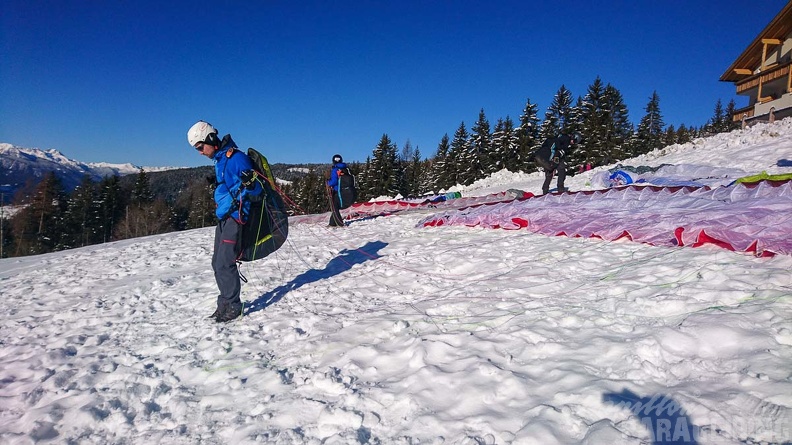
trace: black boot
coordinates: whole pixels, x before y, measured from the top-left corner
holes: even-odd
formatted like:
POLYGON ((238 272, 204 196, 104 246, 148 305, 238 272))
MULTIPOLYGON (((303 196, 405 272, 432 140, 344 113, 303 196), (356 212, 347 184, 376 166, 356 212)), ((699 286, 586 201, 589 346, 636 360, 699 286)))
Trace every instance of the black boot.
POLYGON ((208 318, 214 319, 216 321, 218 316, 222 313, 223 313, 225 308, 222 306, 218 305, 215 310, 208 318))
POLYGON ((243 308, 243 304, 233 304, 226 307, 221 313, 216 316, 216 322, 221 323, 229 322, 238 318, 242 316, 243 308))

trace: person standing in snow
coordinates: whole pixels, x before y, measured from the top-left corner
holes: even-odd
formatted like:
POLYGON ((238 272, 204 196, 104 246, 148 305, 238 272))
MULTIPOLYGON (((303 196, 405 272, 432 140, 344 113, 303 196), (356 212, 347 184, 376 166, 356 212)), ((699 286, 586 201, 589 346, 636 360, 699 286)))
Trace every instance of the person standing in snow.
POLYGON ((566 174, 565 158, 575 147, 575 145, 580 143, 582 138, 578 132, 571 134, 562 134, 554 138, 547 138, 535 155, 537 162, 544 170, 545 179, 542 188, 543 194, 548 194, 553 175, 557 171, 557 191, 562 192, 568 190, 564 185, 566 174))
POLYGON ((217 298, 217 307, 210 317, 219 323, 231 321, 242 315, 243 307, 240 296, 241 286, 237 262, 242 248, 241 243, 242 228, 247 220, 252 202, 263 199, 263 188, 256 178, 252 162, 246 154, 239 150, 229 133, 219 140, 218 131, 210 123, 199 121, 187 131, 188 143, 202 155, 214 161, 215 169, 215 184, 214 199, 217 206, 216 215, 219 221, 216 228, 212 264, 217 285, 220 293, 217 298))
POLYGON ((331 213, 329 226, 334 227, 344 227, 345 225, 342 217, 340 213, 340 209, 341 205, 339 192, 340 188, 340 180, 338 174, 339 170, 346 169, 346 165, 343 161, 341 155, 337 154, 332 157, 332 165, 329 178, 326 184, 330 191, 331 199, 330 197, 331 213))

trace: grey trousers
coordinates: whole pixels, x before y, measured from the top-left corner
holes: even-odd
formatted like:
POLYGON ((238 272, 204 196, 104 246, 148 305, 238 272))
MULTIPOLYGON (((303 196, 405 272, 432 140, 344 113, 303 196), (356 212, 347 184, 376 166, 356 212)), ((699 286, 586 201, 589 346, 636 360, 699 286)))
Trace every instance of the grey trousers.
POLYGON ((217 285, 220 292, 217 299, 218 308, 237 307, 241 305, 240 295, 241 291, 241 286, 239 274, 236 262, 240 252, 241 246, 240 240, 242 227, 232 218, 226 218, 218 223, 215 234, 214 250, 212 260, 212 265, 217 285))

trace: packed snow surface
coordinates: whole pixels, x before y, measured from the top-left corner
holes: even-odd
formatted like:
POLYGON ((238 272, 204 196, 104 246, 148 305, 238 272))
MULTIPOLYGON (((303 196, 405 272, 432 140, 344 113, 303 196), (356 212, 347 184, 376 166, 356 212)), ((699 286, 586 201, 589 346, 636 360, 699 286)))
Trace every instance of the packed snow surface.
MULTIPOLYGON (((242 266, 247 316, 221 326, 206 318, 213 311, 217 291, 210 265, 213 227, 155 236, 36 256, 0 260, 0 443, 337 444, 502 444, 789 443, 792 438, 792 256, 762 258, 705 245, 698 248, 648 245, 623 239, 613 241, 464 226, 421 227, 417 222, 437 212, 436 208, 418 207, 385 216, 353 220, 347 228, 327 229, 328 214, 293 219, 288 243, 268 258, 242 266)), ((666 148, 628 162, 634 166, 689 165, 737 168, 747 173, 790 173, 776 162, 792 158, 792 119, 666 148)), ((482 196, 514 188, 538 194, 542 175, 502 172, 462 190, 463 196, 482 196)), ((572 190, 586 190, 599 168, 568 179, 572 190)))

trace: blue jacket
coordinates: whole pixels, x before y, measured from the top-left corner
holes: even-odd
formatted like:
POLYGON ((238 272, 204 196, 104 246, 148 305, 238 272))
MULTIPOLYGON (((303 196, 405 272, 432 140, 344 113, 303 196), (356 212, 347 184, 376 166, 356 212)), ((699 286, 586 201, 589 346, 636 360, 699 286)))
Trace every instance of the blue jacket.
POLYGON ((346 168, 347 166, 344 162, 333 164, 330 174, 330 178, 327 182, 327 185, 337 192, 339 189, 339 185, 338 170, 346 168))
POLYGON ((263 189, 260 183, 254 181, 254 187, 250 190, 242 186, 241 176, 244 171, 253 169, 252 162, 246 154, 238 150, 230 135, 225 135, 222 141, 220 147, 214 157, 217 186, 214 193, 214 199, 217 206, 216 215, 221 221, 229 216, 242 223, 246 222, 251 206, 250 197, 258 197, 262 195, 263 189))

